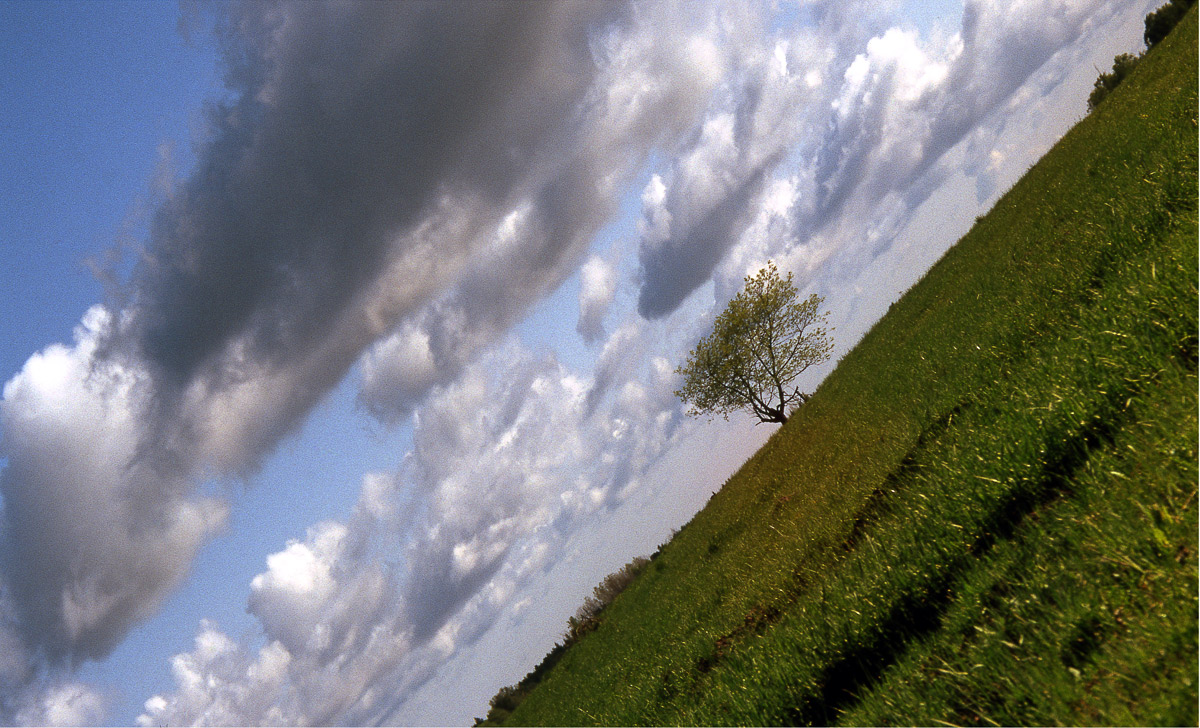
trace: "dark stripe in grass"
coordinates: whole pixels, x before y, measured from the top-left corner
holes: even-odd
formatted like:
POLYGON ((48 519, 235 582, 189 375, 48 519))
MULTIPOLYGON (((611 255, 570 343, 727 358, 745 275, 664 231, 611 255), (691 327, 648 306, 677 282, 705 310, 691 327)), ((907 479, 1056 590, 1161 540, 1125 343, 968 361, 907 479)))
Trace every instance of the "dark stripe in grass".
MULTIPOLYGON (((1111 444, 1114 434, 1127 424, 1130 415, 1119 405, 1143 388, 1135 385, 1123 391, 1111 391, 1099 404, 1096 415, 1086 424, 1065 435, 1048 431, 1042 476, 1023 485, 1016 483, 981 520, 983 531, 963 556, 953 560, 940 572, 913 591, 902 596, 892 608, 871 641, 849 651, 826 667, 819 680, 820 691, 803 699, 787 715, 788 723, 800 725, 834 725, 841 713, 856 704, 863 693, 881 679, 886 669, 900 659, 911 644, 940 629, 943 619, 953 600, 956 589, 968 572, 998 541, 1011 539, 1025 519, 1058 498, 1071 497, 1074 477, 1086 464, 1093 451, 1111 444)), ((1098 647, 1101 636, 1094 630, 1074 648, 1081 659, 1098 647)), ((916 472, 915 459, 904 468, 909 472, 916 472)), ((923 438, 923 445, 933 441, 937 436, 923 438)))

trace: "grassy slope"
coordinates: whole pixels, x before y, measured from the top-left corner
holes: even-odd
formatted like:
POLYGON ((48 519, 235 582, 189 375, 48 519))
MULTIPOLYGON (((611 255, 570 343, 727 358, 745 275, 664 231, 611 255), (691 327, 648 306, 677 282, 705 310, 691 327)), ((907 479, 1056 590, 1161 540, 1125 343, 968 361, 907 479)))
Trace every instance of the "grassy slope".
POLYGON ((645 573, 604 612, 602 626, 571 648, 508 720, 515 724, 1062 723, 1197 723, 1197 318, 1197 25, 1194 11, 1101 106, 1067 135, 848 354, 807 405, 758 452, 666 547, 645 573))

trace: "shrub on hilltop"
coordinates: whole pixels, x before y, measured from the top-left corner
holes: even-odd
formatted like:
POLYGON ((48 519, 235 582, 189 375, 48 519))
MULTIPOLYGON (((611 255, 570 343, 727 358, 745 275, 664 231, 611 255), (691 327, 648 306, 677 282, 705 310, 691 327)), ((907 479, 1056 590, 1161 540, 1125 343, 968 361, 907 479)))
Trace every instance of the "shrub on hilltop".
POLYGON ((1145 29, 1143 38, 1147 49, 1137 56, 1127 53, 1118 54, 1114 59, 1112 71, 1107 73, 1100 73, 1088 98, 1088 112, 1094 110, 1112 90, 1118 86, 1136 66, 1144 54, 1164 39, 1195 3, 1195 0, 1172 0, 1145 17, 1145 29))

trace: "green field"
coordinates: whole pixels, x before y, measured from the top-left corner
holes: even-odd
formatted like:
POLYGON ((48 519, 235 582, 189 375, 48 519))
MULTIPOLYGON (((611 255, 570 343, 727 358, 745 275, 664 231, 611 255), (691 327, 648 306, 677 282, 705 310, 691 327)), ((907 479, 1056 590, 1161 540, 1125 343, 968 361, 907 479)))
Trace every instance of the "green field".
POLYGON ((1197 724, 1197 24, 1195 10, 1092 113, 1067 134, 849 353, 809 401, 655 557, 631 586, 600 614, 600 626, 571 646, 507 718, 510 724, 975 724, 1197 724))

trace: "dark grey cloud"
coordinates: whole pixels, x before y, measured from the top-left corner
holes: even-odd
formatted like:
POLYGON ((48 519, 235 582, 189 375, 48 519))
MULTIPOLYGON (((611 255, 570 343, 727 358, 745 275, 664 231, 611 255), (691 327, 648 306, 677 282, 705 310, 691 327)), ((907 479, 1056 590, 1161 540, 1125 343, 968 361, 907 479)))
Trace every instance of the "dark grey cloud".
POLYGON ((211 129, 193 172, 162 199, 140 261, 116 307, 95 309, 72 347, 52 347, 31 360, 5 390, 2 548, 4 579, 28 653, 68 664, 105 655, 180 582, 200 545, 223 523, 225 505, 194 495, 201 478, 247 473, 298 424, 371 343, 438 300, 468 319, 467 331, 504 329, 567 273, 584 251, 587 235, 611 209, 603 199, 579 194, 598 170, 576 149, 585 142, 578 122, 599 73, 592 41, 629 19, 622 4, 249 3, 224 6, 219 23, 230 95, 210 109, 211 129), (541 233, 498 256, 511 269, 487 271, 475 257, 487 253, 504 218, 526 204, 541 233))
POLYGON ((586 95, 573 114, 562 118, 576 144, 550 148, 542 165, 522 172, 520 198, 505 211, 501 223, 485 233, 482 252, 460 268, 457 281, 426 307, 405 317, 390 336, 377 344, 366 357, 362 402, 378 417, 391 422, 407 416, 433 386, 448 384, 471 362, 525 316, 531 305, 556 289, 580 267, 597 232, 616 212, 621 193, 655 148, 674 145, 693 128, 721 74, 713 45, 696 39, 711 21, 712 9, 679 16, 669 3, 635 5, 626 22, 614 24, 590 46, 597 63, 586 95))
MULTIPOLYGON (((487 240, 477 232, 494 225, 527 193, 531 170, 553 163, 554 155, 576 144, 570 123, 595 72, 587 41, 622 11, 620 5, 482 3, 448 8, 434 3, 296 4, 238 4, 222 25, 234 100, 212 109, 212 139, 201 152, 198 167, 158 212, 145 259, 130 282, 133 317, 127 331, 160 385, 165 420, 177 421, 189 388, 223 392, 262 374, 282 376, 296 395, 265 414, 263 451, 291 428, 344 373, 362 351, 405 313, 437 296, 456 260, 468 258, 487 240), (364 298, 393 262, 413 253, 417 229, 444 216, 447 204, 468 218, 417 261, 405 261, 415 280, 382 320, 364 320, 364 298)), ((539 257, 549 265, 559 251, 546 248, 539 257)))
POLYGON ((688 294, 707 281, 726 251, 735 244, 739 234, 749 224, 754 212, 752 206, 763 189, 767 166, 761 166, 753 170, 732 189, 725 191, 712 205, 687 226, 673 226, 669 238, 641 248, 642 279, 648 283, 641 288, 638 304, 639 313, 646 318, 659 318, 674 311, 688 294))

